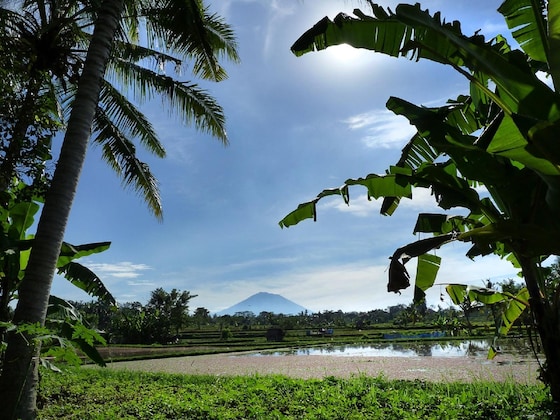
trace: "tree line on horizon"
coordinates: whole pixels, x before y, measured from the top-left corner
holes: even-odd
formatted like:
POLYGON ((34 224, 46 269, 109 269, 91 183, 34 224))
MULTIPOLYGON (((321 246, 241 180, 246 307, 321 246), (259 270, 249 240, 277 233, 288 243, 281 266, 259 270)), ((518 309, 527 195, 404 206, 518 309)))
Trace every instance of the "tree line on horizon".
MULTIPOLYGON (((109 344, 171 344, 180 342, 186 331, 201 330, 246 330, 265 329, 275 326, 287 330, 299 329, 350 328, 365 330, 381 326, 385 327, 406 328, 420 326, 431 326, 435 329, 461 331, 468 335, 474 323, 494 325, 490 332, 499 329, 501 322, 501 304, 491 305, 477 305, 467 301, 460 305, 450 305, 434 307, 427 307, 425 303, 405 305, 401 304, 390 306, 384 309, 373 309, 369 311, 356 311, 328 310, 316 312, 303 311, 298 314, 292 315, 263 311, 258 314, 248 311, 237 312, 232 315, 223 315, 211 314, 207 308, 198 307, 191 311, 189 305, 191 299, 197 296, 185 291, 173 289, 169 293, 160 287, 151 292, 148 303, 128 302, 116 306, 100 300, 87 302, 69 301, 82 314, 84 324, 102 334, 109 344)), ((522 287, 512 279, 499 284, 501 290, 514 293, 522 287)))

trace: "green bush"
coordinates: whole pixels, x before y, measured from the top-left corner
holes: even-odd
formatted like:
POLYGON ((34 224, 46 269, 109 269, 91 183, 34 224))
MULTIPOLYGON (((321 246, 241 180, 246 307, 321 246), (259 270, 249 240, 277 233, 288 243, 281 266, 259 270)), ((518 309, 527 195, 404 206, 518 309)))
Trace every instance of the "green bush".
POLYGON ((233 336, 233 334, 229 328, 225 328, 221 331, 220 338, 221 340, 226 341, 232 338, 233 336))

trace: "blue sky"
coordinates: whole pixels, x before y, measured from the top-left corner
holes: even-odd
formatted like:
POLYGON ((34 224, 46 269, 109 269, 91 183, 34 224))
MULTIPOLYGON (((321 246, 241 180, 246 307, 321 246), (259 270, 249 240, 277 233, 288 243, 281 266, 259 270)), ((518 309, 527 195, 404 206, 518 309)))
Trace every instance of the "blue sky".
MULTIPOLYGON (((334 17, 340 10, 349 13, 357 6, 369 13, 368 6, 364 1, 260 0, 222 0, 209 2, 212 10, 224 16, 236 31, 242 64, 227 64, 229 79, 217 84, 204 84, 224 107, 230 143, 228 147, 169 116, 156 99, 141 107, 154 124, 169 155, 162 160, 143 155, 160 182, 165 216, 160 224, 132 191, 124 190, 111 170, 101 161, 99 149, 90 148, 65 239, 74 244, 111 240, 110 250, 80 261, 94 270, 120 302, 137 301, 145 303, 155 288, 188 290, 199 296, 191 301, 191 308, 202 306, 215 313, 261 291, 277 293, 313 311, 333 310, 364 311, 412 301, 412 286, 400 295, 386 292, 388 258, 395 249, 416 239, 412 234, 418 211, 439 211, 428 191, 415 191, 413 201, 406 200, 392 217, 379 216, 379 202, 367 202, 364 189, 351 189, 350 207, 336 197, 319 202, 317 223, 310 220, 282 231, 277 222, 302 202, 310 200, 323 189, 340 186, 346 179, 382 172, 399 158, 401 148, 414 132, 405 119, 393 116, 384 107, 389 96, 397 96, 415 103, 434 106, 467 91, 467 82, 450 68, 427 62, 411 62, 341 46, 295 58, 288 48, 305 31, 324 16, 334 17)), ((491 256, 472 262, 464 256, 467 246, 453 243, 437 252, 443 258, 438 283, 461 282, 482 285, 485 279, 499 280, 517 275, 509 264, 491 256)), ((423 1, 422 7, 441 11, 446 20, 461 19, 466 35, 480 29, 487 35, 508 32, 497 9, 501 2, 485 0, 438 1, 423 1)), ((73 300, 89 300, 89 296, 56 277, 52 293, 73 300)), ((449 305, 449 299, 439 302, 443 288, 436 285, 428 295, 428 305, 449 305)), ((394 7, 397 2, 379 2, 384 6, 394 7)))

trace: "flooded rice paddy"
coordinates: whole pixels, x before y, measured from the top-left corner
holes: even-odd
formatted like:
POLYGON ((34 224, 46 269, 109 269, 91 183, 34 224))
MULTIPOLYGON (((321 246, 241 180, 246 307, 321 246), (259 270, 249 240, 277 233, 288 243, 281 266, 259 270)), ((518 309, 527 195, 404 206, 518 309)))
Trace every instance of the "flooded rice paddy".
MULTIPOLYGON (((463 341, 423 342, 405 342, 401 343, 389 342, 370 344, 326 345, 312 347, 283 349, 279 350, 254 352, 243 355, 246 356, 329 356, 352 357, 430 357, 459 358, 464 357, 487 358, 489 349, 493 344, 493 339, 472 339, 463 341)), ((510 356, 519 359, 535 359, 534 353, 528 340, 518 339, 510 339, 497 341, 494 346, 498 353, 510 356)))

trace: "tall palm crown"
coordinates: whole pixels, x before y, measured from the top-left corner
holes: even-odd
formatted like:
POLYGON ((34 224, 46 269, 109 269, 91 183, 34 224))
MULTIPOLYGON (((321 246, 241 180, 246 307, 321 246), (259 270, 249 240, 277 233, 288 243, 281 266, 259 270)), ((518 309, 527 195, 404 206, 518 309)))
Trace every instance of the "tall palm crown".
MULTIPOLYGON (((121 21, 106 73, 94 122, 92 141, 102 147, 102 156, 122 179, 125 185, 131 186, 141 194, 157 217, 161 217, 161 205, 157 184, 147 165, 137 159, 135 141, 157 157, 164 157, 165 151, 149 121, 134 104, 157 95, 162 97, 173 113, 226 143, 225 118, 222 109, 208 93, 192 82, 179 81, 178 76, 192 62, 191 71, 195 77, 216 81, 225 80, 226 74, 218 60, 224 57, 234 61, 238 60, 233 30, 219 17, 209 12, 200 0, 164 1, 143 0, 126 2, 125 16, 121 21)), ((19 2, 1 2, 0 13, 0 67, 13 70, 11 77, 0 80, 3 90, 15 83, 21 96, 18 108, 10 115, 3 114, 3 118, 11 121, 11 134, 3 141, 0 173, 4 179, 24 174, 39 161, 45 160, 45 154, 36 154, 40 147, 28 131, 36 124, 35 114, 48 112, 50 121, 59 123, 49 128, 53 131, 66 123, 86 56, 92 26, 101 2, 94 0, 79 1, 67 0, 27 1, 19 2)))

